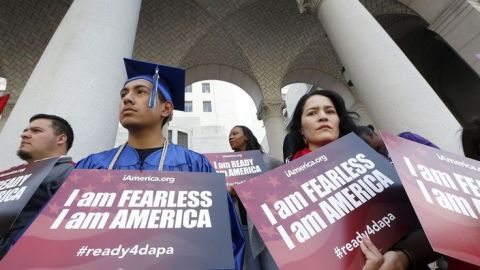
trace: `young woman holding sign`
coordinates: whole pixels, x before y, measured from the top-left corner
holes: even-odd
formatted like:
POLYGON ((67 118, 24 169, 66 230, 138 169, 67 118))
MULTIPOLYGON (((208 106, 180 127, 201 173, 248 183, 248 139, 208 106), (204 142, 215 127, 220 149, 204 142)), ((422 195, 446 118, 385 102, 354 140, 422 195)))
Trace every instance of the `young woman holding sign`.
MULTIPOLYGON (((359 117, 357 113, 347 111, 343 98, 338 94, 329 90, 314 90, 302 96, 298 102, 293 114, 291 121, 287 127, 289 147, 291 154, 287 160, 294 160, 315 150, 357 129, 356 121, 359 117)), ((425 238, 420 241, 418 237, 425 237, 424 233, 413 232, 406 239, 416 239, 419 241, 412 241, 400 242, 396 244, 394 250, 389 250, 382 255, 372 242, 367 240, 361 245, 361 249, 365 256, 366 260, 363 270, 371 270, 410 269, 425 269, 417 266, 424 265, 424 261, 430 262, 432 259, 428 256, 422 256, 427 253, 429 255, 433 253, 424 249, 424 243, 429 246, 428 242, 425 238)))
POLYGON ((265 153, 262 147, 253 133, 248 127, 241 125, 235 125, 231 130, 229 136, 229 143, 231 147, 234 152, 255 150, 259 150, 263 155, 263 159, 268 170, 275 168, 283 164, 282 162, 272 157, 265 153))
MULTIPOLYGON (((246 240, 246 242, 243 269, 247 270, 277 270, 278 268, 271 255, 266 247, 253 223, 247 215, 244 207, 235 195, 233 193, 236 209, 241 220, 246 240)), ((229 143, 233 151, 237 152, 254 150, 258 150, 262 153, 263 159, 268 171, 283 164, 282 162, 267 155, 253 133, 247 126, 237 125, 231 129, 229 136, 229 143)))

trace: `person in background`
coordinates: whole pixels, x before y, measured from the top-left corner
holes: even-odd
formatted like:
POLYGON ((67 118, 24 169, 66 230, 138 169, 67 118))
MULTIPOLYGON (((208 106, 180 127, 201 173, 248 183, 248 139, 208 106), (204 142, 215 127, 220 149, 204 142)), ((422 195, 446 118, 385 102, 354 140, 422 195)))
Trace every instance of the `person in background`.
MULTIPOLYGON (((366 142, 374 149, 379 153, 389 159, 388 151, 382 139, 375 131, 374 127, 371 124, 366 126, 359 126, 355 129, 355 133, 359 136, 366 142)), ((427 139, 417 134, 410 132, 403 132, 397 135, 400 137, 412 141, 425 145, 439 149, 439 147, 427 139)))
POLYGON ((440 149, 439 147, 429 140, 415 133, 410 132, 406 131, 408 132, 402 132, 398 134, 399 137, 412 141, 428 146, 438 149, 440 149))
POLYGON ((263 158, 268 170, 275 168, 283 164, 281 161, 272 157, 265 153, 262 147, 253 133, 247 126, 237 125, 232 128, 229 135, 229 143, 233 151, 236 152, 240 151, 259 150, 263 154, 263 158))
POLYGON ((373 126, 372 125, 369 125, 365 126, 358 126, 355 131, 355 133, 374 149, 376 151, 382 155, 388 158, 388 152, 384 143, 380 136, 376 133, 373 126))
MULTIPOLYGON (((235 195, 234 198, 235 205, 241 218, 243 230, 246 237, 246 245, 243 270, 274 270, 278 268, 260 236, 251 219, 247 216, 246 211, 240 200, 235 195)), ((283 164, 281 161, 274 158, 265 153, 262 147, 253 133, 247 126, 237 125, 231 129, 229 136, 229 143, 233 151, 236 152, 254 150, 259 150, 262 154, 262 156, 268 170, 273 169, 283 164)))
POLYGON ((231 130, 229 134, 229 142, 230 146, 234 152, 254 150, 259 150, 264 153, 263 149, 251 130, 247 127, 242 125, 235 125, 231 130))
POLYGON ((66 179, 73 169, 73 163, 71 158, 66 155, 73 144, 74 134, 70 124, 64 119, 56 115, 42 114, 36 114, 30 118, 29 125, 25 128, 20 136, 21 140, 17 153, 20 158, 28 163, 32 163, 44 159, 56 157, 60 158, 42 182, 11 227, 9 231, 0 233, 0 258, 3 258, 6 253, 15 243, 34 220, 41 210, 60 187, 66 179))
POLYGON ((466 124, 463 129, 461 138, 462 140, 462 144, 465 156, 472 159, 479 160, 480 162, 480 115, 474 117, 469 121, 466 124))

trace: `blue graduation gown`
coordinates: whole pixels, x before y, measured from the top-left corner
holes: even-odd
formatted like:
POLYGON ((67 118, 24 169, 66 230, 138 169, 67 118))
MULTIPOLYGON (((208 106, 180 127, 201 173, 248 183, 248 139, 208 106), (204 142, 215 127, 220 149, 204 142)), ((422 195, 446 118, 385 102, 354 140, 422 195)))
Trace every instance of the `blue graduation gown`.
MULTIPOLYGON (((174 144, 168 144, 167 154, 165 158, 163 170, 168 171, 206 172, 214 172, 214 170, 207 160, 203 155, 174 144)), ((163 148, 154 152, 147 157, 143 163, 140 162, 138 154, 136 150, 127 144, 115 164, 113 169, 120 170, 158 170, 158 167, 163 148)), ((77 163, 76 168, 81 169, 108 169, 109 165, 113 159, 119 147, 110 150, 90 155, 77 163)))
MULTIPOLYGON (((203 155, 174 144, 168 144, 167 153, 164 162, 164 171, 208 172, 216 172, 208 161, 203 155)), ((140 162, 138 154, 136 150, 127 144, 118 158, 113 168, 117 170, 158 170, 158 166, 163 148, 154 152, 147 157, 144 162, 140 162)), ((242 270, 245 240, 240 223, 233 207, 232 200, 228 194, 228 202, 233 249, 235 262, 235 270, 242 270)), ((108 169, 108 168, 118 149, 118 147, 110 150, 90 155, 76 163, 76 169, 108 169)))

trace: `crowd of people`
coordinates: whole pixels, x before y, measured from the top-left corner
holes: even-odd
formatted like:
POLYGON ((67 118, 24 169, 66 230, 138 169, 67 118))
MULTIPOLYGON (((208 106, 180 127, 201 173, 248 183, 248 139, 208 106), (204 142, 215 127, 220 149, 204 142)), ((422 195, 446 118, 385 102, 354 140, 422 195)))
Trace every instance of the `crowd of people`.
MULTIPOLYGON (((128 78, 120 92, 119 122, 128 130, 128 139, 126 143, 116 148, 92 154, 74 163, 66 154, 73 145, 74 133, 68 122, 59 116, 43 114, 34 115, 21 135, 21 142, 17 153, 20 158, 29 163, 47 158, 61 156, 57 163, 30 200, 9 231, 0 233, 0 257, 4 256, 33 221, 38 213, 62 184, 73 169, 182 171, 187 172, 214 172, 214 169, 203 155, 181 146, 169 143, 162 133, 162 128, 172 117, 173 109, 182 109, 184 105, 184 69, 125 59, 128 78)), ((334 91, 326 90, 313 90, 301 97, 295 107, 291 121, 288 125, 283 147, 284 162, 276 159, 265 153, 257 139, 248 127, 239 125, 232 128, 228 137, 231 148, 234 152, 257 150, 261 152, 268 170, 270 170, 308 154, 345 135, 354 132, 385 158, 389 159, 389 154, 381 138, 372 126, 358 126, 358 113, 348 111, 342 97, 334 91)), ((417 220, 412 220, 416 225, 417 229, 411 232, 388 250, 380 251, 369 238, 364 238, 360 247, 365 257, 365 264, 362 270, 415 269, 427 269, 427 264, 439 259, 441 255, 434 252, 417 220)), ((232 251, 235 261, 235 269, 279 269, 238 197, 233 191, 228 196, 229 213, 232 242, 232 251)), ((480 160, 480 116, 467 123, 462 133, 462 139, 465 155, 473 159, 480 160)), ((417 134, 410 132, 403 132, 398 136, 436 148, 435 144, 417 134)), ((467 266, 461 262, 450 259, 449 269, 457 270, 478 269, 473 266, 467 266)), ((319 261, 319 269, 330 269, 324 266, 319 261)))

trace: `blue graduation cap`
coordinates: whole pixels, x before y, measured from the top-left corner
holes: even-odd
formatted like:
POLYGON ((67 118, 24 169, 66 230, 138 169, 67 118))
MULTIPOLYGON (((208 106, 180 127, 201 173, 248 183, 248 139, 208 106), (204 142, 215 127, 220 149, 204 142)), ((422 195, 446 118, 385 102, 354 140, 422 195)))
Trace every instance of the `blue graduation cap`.
MULTIPOLYGON (((184 110, 185 88, 185 70, 180 68, 139 61, 131 59, 124 58, 124 61, 128 78, 125 84, 131 81, 139 79, 144 79, 152 83, 154 87, 160 92, 165 99, 173 104, 175 110, 184 110)), ((151 91, 148 106, 151 108, 155 107, 158 98, 157 91, 151 91)))

